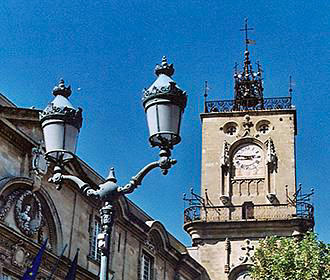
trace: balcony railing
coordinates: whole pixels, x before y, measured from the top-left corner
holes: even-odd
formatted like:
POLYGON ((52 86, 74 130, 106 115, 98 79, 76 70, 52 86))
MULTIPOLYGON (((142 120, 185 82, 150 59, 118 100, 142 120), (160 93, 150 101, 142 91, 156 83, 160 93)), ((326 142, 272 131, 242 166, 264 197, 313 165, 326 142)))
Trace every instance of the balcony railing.
POLYGON ((184 222, 186 223, 198 221, 211 222, 239 221, 246 220, 257 220, 261 221, 270 220, 285 220, 296 217, 313 220, 314 214, 312 205, 308 203, 301 203, 301 205, 294 206, 289 204, 268 205, 270 204, 247 206, 214 206, 192 205, 184 210, 184 222))
POLYGON ((255 99, 249 99, 247 98, 243 100, 232 100, 210 101, 205 101, 205 113, 220 112, 246 111, 263 110, 271 110, 288 109, 292 109, 292 103, 291 97, 279 97, 275 98, 264 98, 256 103, 255 99))

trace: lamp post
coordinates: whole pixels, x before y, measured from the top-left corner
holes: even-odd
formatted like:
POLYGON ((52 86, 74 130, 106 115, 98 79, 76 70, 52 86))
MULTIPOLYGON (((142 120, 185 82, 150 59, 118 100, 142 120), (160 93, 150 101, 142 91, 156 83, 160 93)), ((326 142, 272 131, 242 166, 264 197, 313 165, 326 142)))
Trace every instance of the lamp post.
POLYGON ((45 159, 55 164, 53 175, 48 181, 56 184, 57 189, 61 189, 63 182, 68 181, 72 182, 78 186, 84 195, 94 198, 102 203, 100 210, 101 222, 101 232, 98 236, 98 247, 101 251, 100 280, 108 280, 109 251, 110 239, 115 214, 113 207, 114 202, 121 196, 132 192, 141 184, 144 177, 153 169, 159 167, 164 175, 168 174, 168 170, 177 162, 171 156, 171 149, 181 141, 180 134, 180 127, 182 115, 186 106, 187 96, 185 92, 178 87, 171 77, 174 73, 174 69, 172 64, 168 64, 166 57, 163 57, 161 65, 156 65, 155 72, 157 78, 153 84, 147 89, 143 89, 143 96, 142 100, 145 111, 150 134, 149 141, 152 146, 160 147, 159 160, 148 164, 139 171, 126 185, 122 186, 118 185, 115 176, 113 167, 111 168, 108 176, 103 184, 100 184, 96 190, 76 176, 63 174, 64 168, 66 164, 75 158, 75 152, 78 134, 82 124, 82 108, 75 109, 67 98, 71 95, 70 86, 66 87, 63 80, 54 88, 53 93, 55 98, 40 115, 40 120, 44 138, 46 151, 45 155, 45 159))

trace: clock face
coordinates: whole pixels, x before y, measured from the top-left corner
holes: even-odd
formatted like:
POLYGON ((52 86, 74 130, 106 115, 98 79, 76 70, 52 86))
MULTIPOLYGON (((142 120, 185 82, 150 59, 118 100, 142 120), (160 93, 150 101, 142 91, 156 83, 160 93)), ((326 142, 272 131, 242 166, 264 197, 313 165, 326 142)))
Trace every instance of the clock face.
POLYGON ((263 175, 263 153, 262 149, 258 146, 253 144, 246 144, 242 146, 241 146, 235 153, 233 157, 233 164, 235 168, 235 175, 238 176, 246 176, 259 175, 263 175))

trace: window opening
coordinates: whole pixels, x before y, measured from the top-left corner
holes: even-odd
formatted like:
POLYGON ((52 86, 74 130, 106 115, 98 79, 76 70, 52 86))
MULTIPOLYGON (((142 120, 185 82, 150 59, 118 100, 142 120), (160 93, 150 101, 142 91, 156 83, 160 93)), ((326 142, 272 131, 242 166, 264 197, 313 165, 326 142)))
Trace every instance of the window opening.
POLYGON ((242 219, 254 219, 254 204, 251 202, 245 202, 242 207, 242 219))
POLYGON ((154 258, 145 252, 142 253, 141 264, 141 276, 140 280, 152 280, 153 278, 153 272, 154 258))
POLYGON ((259 131, 264 134, 266 134, 269 130, 269 125, 268 124, 264 124, 260 126, 259 131))
POLYGON ((94 260, 98 261, 99 263, 101 260, 101 254, 100 250, 97 245, 97 239, 98 235, 101 231, 101 224, 100 219, 96 217, 93 224, 90 237, 90 257, 94 260))
POLYGON ((236 132, 236 127, 232 126, 230 126, 229 128, 228 126, 227 133, 230 135, 234 135, 236 132))

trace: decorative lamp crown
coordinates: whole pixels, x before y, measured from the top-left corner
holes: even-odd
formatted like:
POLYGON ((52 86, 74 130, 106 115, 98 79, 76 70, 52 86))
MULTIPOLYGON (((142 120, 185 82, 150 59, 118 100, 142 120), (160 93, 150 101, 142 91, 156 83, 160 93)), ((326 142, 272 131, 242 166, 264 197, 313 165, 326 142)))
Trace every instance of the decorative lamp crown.
POLYGON ((155 68, 155 73, 158 77, 161 74, 167 75, 167 76, 171 77, 174 73, 175 70, 174 69, 173 64, 169 64, 168 65, 166 56, 163 56, 162 59, 162 63, 159 65, 158 63, 155 68))
POLYGON ((60 79, 60 81, 58 85, 53 88, 53 94, 54 96, 61 95, 67 98, 71 95, 72 91, 71 90, 71 86, 65 87, 65 84, 63 79, 60 79))
POLYGON ((68 99, 71 94, 71 90, 70 86, 66 87, 62 78, 58 85, 54 87, 53 92, 55 97, 53 101, 49 103, 47 107, 41 112, 39 117, 43 132, 46 149, 46 156, 47 160, 52 161, 58 164, 62 164, 74 158, 74 154, 76 149, 76 144, 79 132, 82 125, 82 109, 80 108, 75 109, 68 99))
POLYGON ((174 73, 174 69, 173 64, 168 64, 165 56, 163 56, 161 65, 156 65, 155 72, 157 79, 148 89, 143 89, 143 94, 142 101, 145 111, 149 128, 150 136, 149 140, 152 146, 158 146, 162 148, 173 148, 173 145, 178 144, 181 140, 179 133, 180 133, 180 126, 182 114, 186 106, 187 100, 186 92, 179 88, 175 82, 173 81, 171 77, 174 73))

